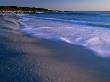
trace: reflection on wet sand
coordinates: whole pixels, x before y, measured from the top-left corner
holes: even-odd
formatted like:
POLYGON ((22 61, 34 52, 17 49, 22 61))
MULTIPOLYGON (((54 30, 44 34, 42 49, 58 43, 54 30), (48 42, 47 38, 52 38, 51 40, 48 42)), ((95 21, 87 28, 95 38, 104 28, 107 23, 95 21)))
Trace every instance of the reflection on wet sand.
POLYGON ((61 42, 53 42, 45 40, 39 40, 31 38, 29 38, 21 34, 17 33, 13 35, 14 34, 8 34, 5 36, 1 32, 1 38, 0 45, 2 45, 2 47, 0 49, 0 56, 1 54, 0 61, 1 61, 0 66, 0 76, 1 76, 0 80, 4 82, 12 81, 16 82, 20 81, 21 82, 37 82, 35 81, 40 82, 69 82, 73 81, 78 82, 104 82, 104 79, 108 79, 109 80, 105 82, 109 82, 110 80, 108 77, 104 77, 109 75, 109 72, 107 73, 109 66, 106 66, 106 64, 110 65, 105 61, 105 62, 101 60, 101 59, 94 56, 92 52, 82 47, 78 46, 72 46, 68 44, 61 42), (107 68, 107 72, 106 70, 107 68))

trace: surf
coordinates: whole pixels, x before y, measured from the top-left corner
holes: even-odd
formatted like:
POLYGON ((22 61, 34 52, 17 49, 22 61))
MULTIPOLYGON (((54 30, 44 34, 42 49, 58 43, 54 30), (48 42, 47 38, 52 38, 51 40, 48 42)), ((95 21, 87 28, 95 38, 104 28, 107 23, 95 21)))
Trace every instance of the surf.
POLYGON ((55 41, 63 41, 70 44, 74 44, 83 46, 95 52, 96 54, 97 52, 97 56, 104 57, 110 57, 110 39, 109 35, 110 33, 110 29, 108 28, 96 27, 84 25, 76 24, 69 24, 57 21, 47 20, 37 18, 37 14, 36 16, 27 15, 29 16, 23 16, 21 20, 20 20, 21 22, 24 26, 25 27, 21 29, 21 31, 26 33, 32 36, 39 38, 47 39, 55 41))

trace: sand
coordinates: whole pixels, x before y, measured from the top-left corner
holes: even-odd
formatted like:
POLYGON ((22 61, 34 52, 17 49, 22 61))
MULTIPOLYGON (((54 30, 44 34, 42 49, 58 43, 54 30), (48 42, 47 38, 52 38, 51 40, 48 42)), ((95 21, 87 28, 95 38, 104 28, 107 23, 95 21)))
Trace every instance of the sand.
POLYGON ((0 29, 0 82, 110 82, 110 77, 109 79, 110 73, 110 59, 106 59, 98 57, 93 52, 89 50, 84 47, 75 45, 71 45, 64 42, 56 42, 43 39, 35 38, 29 36, 25 34, 18 31, 6 31, 2 29, 0 29))

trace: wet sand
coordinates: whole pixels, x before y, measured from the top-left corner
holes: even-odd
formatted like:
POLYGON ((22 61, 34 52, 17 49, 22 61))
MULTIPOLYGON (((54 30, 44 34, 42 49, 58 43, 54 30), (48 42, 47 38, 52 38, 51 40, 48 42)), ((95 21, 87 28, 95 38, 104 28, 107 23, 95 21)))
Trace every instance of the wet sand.
POLYGON ((81 46, 73 45, 68 44, 64 42, 56 42, 43 39, 35 38, 28 36, 18 31, 8 31, 1 29, 0 30, 0 82, 110 82, 110 59, 97 57, 93 52, 81 46))

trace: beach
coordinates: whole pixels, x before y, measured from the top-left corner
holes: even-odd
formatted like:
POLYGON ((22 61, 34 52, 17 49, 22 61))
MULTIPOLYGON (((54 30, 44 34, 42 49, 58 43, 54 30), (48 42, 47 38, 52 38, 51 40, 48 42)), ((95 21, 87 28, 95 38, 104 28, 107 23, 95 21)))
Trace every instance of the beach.
POLYGON ((110 59, 108 58, 103 58, 98 56, 91 50, 90 50, 83 46, 77 45, 72 45, 62 41, 55 41, 43 38, 41 38, 33 37, 22 32, 18 29, 21 26, 17 22, 18 19, 12 17, 8 17, 8 19, 12 19, 15 21, 11 21, 7 20, 7 17, 4 19, 2 15, 0 18, 1 25, 0 23, 0 82, 110 82, 110 77, 109 79, 110 73, 110 59), (17 24, 13 26, 12 22, 17 23, 17 24), (8 27, 10 25, 7 25, 11 23, 11 25, 12 26, 8 27), (6 22, 4 21, 8 22, 6 24, 2 24, 6 22))

